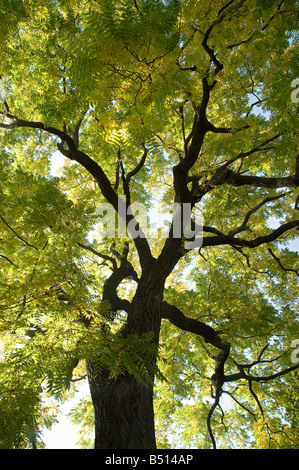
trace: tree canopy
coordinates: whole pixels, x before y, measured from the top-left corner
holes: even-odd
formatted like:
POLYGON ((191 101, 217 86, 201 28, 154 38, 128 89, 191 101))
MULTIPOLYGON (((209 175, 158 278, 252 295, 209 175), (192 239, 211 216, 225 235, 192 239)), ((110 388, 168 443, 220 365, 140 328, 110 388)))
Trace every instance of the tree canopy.
MULTIPOLYGON (((206 2, 197 0, 34 0, 0 0, 0 331, 4 354, 0 367, 0 448, 43 447, 41 429, 54 423, 59 401, 69 396, 86 375, 85 360, 94 359, 99 370, 107 369, 114 379, 126 372, 145 385, 155 376, 154 398, 157 446, 166 448, 177 445, 193 448, 298 448, 298 262, 295 242, 298 235, 299 183, 298 124, 299 69, 298 54, 298 0, 226 0, 206 2), (134 334, 122 335, 140 278, 153 266, 164 280, 157 364, 151 360, 156 353, 155 333, 142 329, 143 319, 134 334), (132 202, 146 207, 149 229, 141 236, 108 237, 101 224, 104 213, 98 210, 107 202, 119 214, 119 200, 125 200, 125 223, 139 229, 138 214, 127 210, 132 202), (198 203, 203 211, 202 245, 189 250, 184 238, 173 238, 172 204, 189 204, 194 214, 198 203), (157 237, 156 216, 160 203, 169 208, 170 217, 163 226, 168 235, 157 237), (59 153, 64 159, 60 171, 52 172, 59 153)), ((90 424, 91 403, 80 402, 73 418, 90 424)))

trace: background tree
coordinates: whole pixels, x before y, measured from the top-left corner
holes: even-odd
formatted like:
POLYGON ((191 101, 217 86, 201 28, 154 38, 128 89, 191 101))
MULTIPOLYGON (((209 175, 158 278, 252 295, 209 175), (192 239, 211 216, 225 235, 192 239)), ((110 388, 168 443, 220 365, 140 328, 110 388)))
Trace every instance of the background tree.
POLYGON ((41 446, 40 427, 53 421, 45 396, 64 398, 74 381, 88 375, 95 418, 95 448, 154 448, 156 444, 154 413, 155 408, 158 446, 171 446, 170 428, 179 433, 183 443, 195 447, 268 447, 298 447, 296 406, 298 363, 293 341, 298 335, 296 292, 298 277, 293 241, 299 226, 297 214, 299 173, 297 91, 291 88, 298 76, 298 2, 293 0, 169 1, 144 0, 26 1, 13 0, 1 2, 1 150, 0 154, 1 294, 0 303, 1 337, 5 345, 5 360, 0 366, 1 390, 0 409, 6 432, 1 438, 1 447, 41 446), (167 237, 157 239, 152 231, 140 231, 138 215, 129 211, 131 202, 143 203, 151 215, 158 200, 177 207, 202 205, 204 221, 202 247, 190 250, 186 237, 175 238, 173 221, 169 221, 167 237), (101 238, 96 224, 101 220, 97 207, 107 201, 122 217, 121 202, 125 207, 124 225, 139 232, 139 237, 101 238), (51 172, 57 149, 65 159, 59 178, 51 172), (15 431, 9 423, 12 408, 18 419, 15 431), (229 397, 231 405, 224 413, 224 397, 229 397))

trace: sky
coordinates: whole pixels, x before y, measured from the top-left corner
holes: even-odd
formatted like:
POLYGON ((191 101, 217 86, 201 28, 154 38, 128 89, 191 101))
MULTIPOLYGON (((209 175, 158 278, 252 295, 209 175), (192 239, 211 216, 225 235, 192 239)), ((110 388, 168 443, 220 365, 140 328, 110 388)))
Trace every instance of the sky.
POLYGON ((42 438, 46 449, 80 449, 76 444, 79 438, 78 432, 79 428, 73 424, 71 422, 67 415, 72 408, 77 404, 79 400, 89 395, 89 387, 87 382, 83 382, 82 386, 78 387, 78 391, 75 396, 65 402, 61 407, 60 412, 57 418, 59 422, 56 425, 52 426, 51 430, 44 429, 42 438))

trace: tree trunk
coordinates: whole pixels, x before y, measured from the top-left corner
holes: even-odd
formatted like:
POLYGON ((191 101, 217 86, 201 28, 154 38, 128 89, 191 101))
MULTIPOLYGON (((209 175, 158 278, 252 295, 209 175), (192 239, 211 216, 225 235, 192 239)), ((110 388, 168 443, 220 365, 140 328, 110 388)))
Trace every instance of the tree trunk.
MULTIPOLYGON (((95 414, 95 449, 156 449, 153 403, 153 390, 154 376, 150 377, 151 385, 143 385, 131 375, 127 373, 120 375, 115 379, 110 376, 108 371, 102 371, 96 375, 96 368, 91 361, 87 361, 87 368, 89 383, 95 414)), ((163 293, 163 286, 156 283, 154 275, 152 280, 148 277, 145 281, 140 279, 128 316, 126 325, 122 330, 124 337, 133 334, 141 335, 148 332, 153 332, 153 342, 158 345, 161 320, 161 309, 163 293)), ((153 357, 154 366, 157 358, 153 357)))
POLYGON ((156 448, 153 405, 153 391, 152 387, 146 387, 139 384, 133 377, 128 374, 119 376, 116 380, 109 378, 108 374, 103 373, 99 375, 95 376, 92 364, 88 362, 88 374, 91 394, 94 406, 95 416, 95 449, 152 449, 156 448))

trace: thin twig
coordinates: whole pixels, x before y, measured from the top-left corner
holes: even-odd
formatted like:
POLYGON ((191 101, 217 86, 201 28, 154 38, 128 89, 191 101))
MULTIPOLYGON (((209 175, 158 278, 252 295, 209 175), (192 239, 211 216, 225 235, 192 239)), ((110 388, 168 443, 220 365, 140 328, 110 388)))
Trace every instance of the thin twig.
POLYGON ((39 251, 38 248, 32 245, 28 242, 15 231, 8 223, 0 213, 0 217, 3 222, 16 236, 16 237, 28 246, 35 249, 35 250, 39 251))
POLYGON ((115 259, 114 258, 107 255, 99 252, 92 247, 87 245, 81 244, 83 243, 78 242, 77 245, 84 249, 85 249, 91 252, 97 256, 102 258, 103 259, 111 262, 113 266, 113 270, 116 270, 117 268, 117 264, 115 259))

